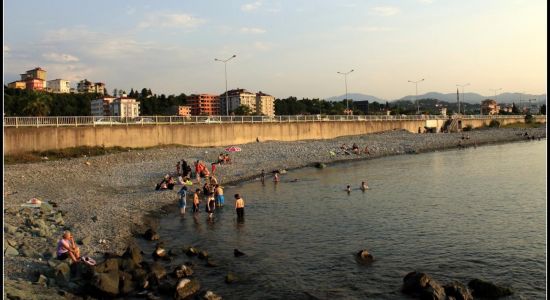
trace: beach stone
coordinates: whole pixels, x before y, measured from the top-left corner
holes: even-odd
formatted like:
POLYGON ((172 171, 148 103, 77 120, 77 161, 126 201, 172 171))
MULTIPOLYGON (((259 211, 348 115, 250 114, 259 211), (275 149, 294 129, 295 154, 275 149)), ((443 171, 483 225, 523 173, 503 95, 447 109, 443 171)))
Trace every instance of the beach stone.
POLYGON ((218 263, 210 258, 209 257, 206 263, 206 266, 209 267, 218 267, 219 265, 218 263))
POLYGON ((190 256, 194 256, 198 255, 198 251, 199 252, 196 248, 192 247, 188 247, 186 251, 185 250, 186 255, 190 256))
POLYGON ((468 283, 468 287, 473 291, 473 296, 477 297, 492 298, 497 298, 511 295, 513 294, 513 290, 507 287, 500 286, 490 282, 478 279, 473 279, 468 283))
POLYGON ((22 256, 32 258, 39 258, 40 256, 40 254, 38 253, 32 248, 28 246, 24 245, 19 250, 22 256))
POLYGON ((176 287, 175 299, 181 300, 191 296, 195 294, 200 288, 200 284, 197 280, 193 279, 189 279, 185 278, 186 279, 181 279, 178 283, 176 287))
POLYGON ((473 297, 469 289, 461 283, 456 281, 447 284, 442 287, 444 287, 445 293, 448 298, 452 297, 456 300, 473 300, 473 297))
POLYGON ((151 241, 158 240, 160 239, 160 237, 156 231, 152 229, 148 229, 144 234, 144 238, 151 241))
POLYGON ((119 275, 118 270, 113 272, 99 273, 96 274, 94 285, 103 295, 113 297, 117 296, 119 293, 119 275))
POLYGON ((150 267, 150 271, 154 278, 158 280, 159 282, 162 278, 166 277, 167 273, 165 267, 159 263, 157 262, 153 262, 150 267))
POLYGON ((202 298, 206 300, 222 300, 222 297, 218 295, 211 291, 206 291, 202 298))
POLYGON ((132 275, 128 273, 124 272, 119 272, 119 284, 120 290, 119 292, 124 295, 133 292, 135 289, 135 284, 132 279, 132 275))
POLYGON ((92 216, 91 219, 93 222, 97 222, 98 221, 98 217, 96 216, 92 216))
POLYGON ((80 240, 79 243, 81 245, 90 245, 92 240, 93 239, 89 236, 86 236, 80 240))
POLYGON ((315 167, 321 169, 326 168, 326 164, 318 162, 319 163, 315 163, 315 167))
POLYGON ((152 254, 153 258, 158 259, 158 258, 162 258, 167 256, 167 251, 163 248, 159 246, 154 250, 154 252, 152 254))
POLYGON ((225 277, 225 282, 229 284, 233 283, 238 280, 237 279, 237 278, 234 273, 229 272, 225 277))
POLYGON ((13 247, 17 247, 17 242, 15 240, 11 239, 6 239, 7 244, 13 247))
POLYGON ((428 275, 424 273, 414 271, 409 273, 404 277, 404 281, 402 290, 405 294, 422 299, 431 299, 444 300, 446 296, 445 291, 442 286, 428 275))
POLYGON ((100 263, 95 266, 95 271, 98 273, 117 272, 118 272, 119 268, 119 259, 117 258, 109 258, 104 261, 100 263))
POLYGON ((178 267, 177 266, 173 273, 174 276, 179 279, 190 276, 193 274, 193 270, 189 267, 185 265, 182 265, 178 267))
POLYGON ((128 245, 124 254, 123 253, 123 257, 127 257, 129 258, 137 265, 141 264, 141 263, 143 260, 143 255, 142 257, 143 252, 137 245, 133 244, 132 245, 128 245))
POLYGON ((5 223, 4 228, 4 232, 10 234, 15 234, 17 230, 17 227, 9 224, 7 223, 5 223))
POLYGON ((234 256, 237 257, 243 256, 246 254, 237 249, 234 249, 234 256))
POLYGON ((19 254, 19 253, 16 249, 9 245, 7 245, 4 250, 4 255, 8 257, 18 256, 19 254))
POLYGON ((40 211, 45 214, 50 214, 52 212, 53 208, 53 206, 48 203, 44 202, 42 202, 42 204, 40 206, 40 211))
POLYGON ((208 252, 205 250, 203 250, 198 254, 198 258, 201 259, 207 259, 208 257, 208 252))
POLYGON ((48 279, 45 275, 41 274, 40 273, 38 280, 37 279, 37 284, 42 285, 40 286, 46 287, 48 283, 48 279))
POLYGON ((61 262, 55 267, 55 271, 56 277, 58 280, 59 281, 63 281, 68 282, 70 278, 70 267, 68 263, 66 262, 61 262))
POLYGON ((357 258, 360 262, 365 263, 370 263, 374 261, 374 259, 373 255, 368 252, 368 250, 364 249, 365 250, 360 250, 356 255, 357 258))

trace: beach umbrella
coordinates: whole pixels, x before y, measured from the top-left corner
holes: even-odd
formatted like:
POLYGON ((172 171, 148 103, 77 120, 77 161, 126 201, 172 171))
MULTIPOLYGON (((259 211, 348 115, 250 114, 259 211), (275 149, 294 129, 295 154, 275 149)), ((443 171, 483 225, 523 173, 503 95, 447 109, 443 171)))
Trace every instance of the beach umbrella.
POLYGON ((233 146, 226 148, 225 151, 230 152, 240 152, 241 150, 241 148, 236 146, 233 146))

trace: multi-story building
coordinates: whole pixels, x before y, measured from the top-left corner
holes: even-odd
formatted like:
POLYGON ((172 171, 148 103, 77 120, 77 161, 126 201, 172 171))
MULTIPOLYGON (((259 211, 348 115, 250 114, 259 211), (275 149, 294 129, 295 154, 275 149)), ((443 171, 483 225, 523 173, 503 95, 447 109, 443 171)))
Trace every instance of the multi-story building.
POLYGON ((40 79, 44 81, 46 80, 46 74, 47 74, 46 70, 43 69, 39 67, 37 67, 34 69, 26 71, 26 73, 22 74, 20 74, 21 78, 21 81, 25 81, 29 79, 40 79))
POLYGON ((191 116, 191 106, 178 106, 178 110, 177 115, 179 116, 183 116, 188 117, 186 116, 191 116))
POLYGON ((187 99, 187 103, 190 107, 190 113, 193 115, 220 115, 220 101, 219 96, 210 94, 192 94, 187 99))
POLYGON ((91 101, 91 115, 94 116, 111 116, 110 105, 115 99, 115 97, 102 97, 104 98, 95 99, 91 101))
POLYGON ((103 95, 105 94, 105 84, 100 82, 95 83, 91 82, 86 79, 85 79, 77 83, 77 91, 80 93, 95 93, 103 95))
POLYGON ((71 89, 70 85, 70 81, 61 79, 57 79, 53 80, 47 81, 47 86, 50 91, 56 93, 70 93, 71 89))
POLYGON ((228 112, 230 113, 240 106, 243 105, 248 106, 252 112, 256 112, 256 94, 248 91, 244 89, 235 89, 227 92, 228 96, 228 101, 229 105, 226 108, 226 94, 224 93, 219 96, 220 100, 221 107, 221 111, 224 115, 228 112))
POLYGON ((500 107, 495 100, 489 99, 485 99, 487 100, 482 101, 481 108, 481 114, 490 115, 494 115, 499 114, 500 108, 500 107))
POLYGON ((353 102, 353 106, 358 110, 359 110, 365 114, 366 115, 370 114, 369 113, 369 101, 367 100, 364 100, 360 101, 355 101, 353 102))
POLYGON ((42 79, 36 78, 29 78, 25 80, 26 88, 28 90, 44 90, 46 86, 46 82, 42 79))
POLYGON ((23 81, 13 81, 15 82, 8 83, 8 88, 21 89, 26 89, 26 83, 23 81))
POLYGON ((256 112, 259 114, 269 116, 274 116, 275 114, 275 108, 274 104, 275 98, 272 96, 264 93, 260 91, 256 95, 256 112))
POLYGON ((139 116, 140 110, 140 103, 136 99, 124 97, 120 97, 114 99, 110 104, 110 111, 113 116, 119 116, 125 118, 134 118, 139 116))

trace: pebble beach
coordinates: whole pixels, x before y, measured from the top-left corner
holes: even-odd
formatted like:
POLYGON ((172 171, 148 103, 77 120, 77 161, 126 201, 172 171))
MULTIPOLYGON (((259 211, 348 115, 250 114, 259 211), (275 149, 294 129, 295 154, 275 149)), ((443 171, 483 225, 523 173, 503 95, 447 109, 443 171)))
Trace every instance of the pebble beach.
MULTIPOLYGON (((190 164, 197 160, 204 160, 208 165, 216 160, 219 154, 227 147, 183 147, 174 146, 89 157, 4 166, 4 275, 11 289, 21 289, 25 284, 37 281, 37 272, 48 268, 48 260, 55 252, 56 242, 64 230, 69 229, 77 240, 83 240, 80 252, 99 261, 104 253, 122 253, 130 241, 143 230, 145 223, 162 213, 172 210, 177 210, 178 186, 173 190, 156 191, 155 186, 167 174, 175 174, 176 163, 184 159, 190 164), (27 208, 20 206, 33 198, 55 204, 50 208, 27 208), (7 246, 11 248, 10 256, 6 254, 7 246), (39 216, 36 211, 43 211, 39 216)), ((322 163, 328 165, 342 161, 373 159, 386 156, 479 146, 487 144, 527 141, 525 134, 539 138, 546 138, 546 127, 536 128, 509 128, 476 130, 459 133, 416 134, 398 130, 366 135, 341 137, 329 140, 314 140, 291 142, 263 141, 241 145, 242 152, 231 153, 232 163, 218 166, 215 174, 222 186, 257 178, 263 168, 270 179, 271 172, 275 170, 290 170, 322 163), (355 142, 362 151, 368 146, 369 154, 346 154, 339 148, 343 143, 350 147, 355 142)), ((32 291, 41 290, 45 298, 61 297, 57 290, 32 284, 32 291)))

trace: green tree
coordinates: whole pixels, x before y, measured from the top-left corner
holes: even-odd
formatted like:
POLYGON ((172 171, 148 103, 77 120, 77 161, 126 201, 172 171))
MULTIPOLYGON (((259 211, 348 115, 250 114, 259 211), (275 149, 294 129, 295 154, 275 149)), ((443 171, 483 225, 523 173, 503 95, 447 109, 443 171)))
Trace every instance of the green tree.
POLYGON ((545 115, 546 115, 546 104, 543 104, 540 108, 540 114, 545 115))
POLYGON ((43 94, 35 94, 31 95, 31 99, 23 109, 23 114, 29 116, 48 116, 51 110, 50 106, 51 98, 50 96, 43 94))
POLYGON ((512 113, 515 114, 519 114, 520 112, 520 111, 515 104, 516 103, 513 103, 512 108, 512 113))
POLYGON ((250 115, 253 113, 249 106, 245 105, 240 105, 240 106, 236 108, 233 112, 235 115, 240 116, 250 115))

